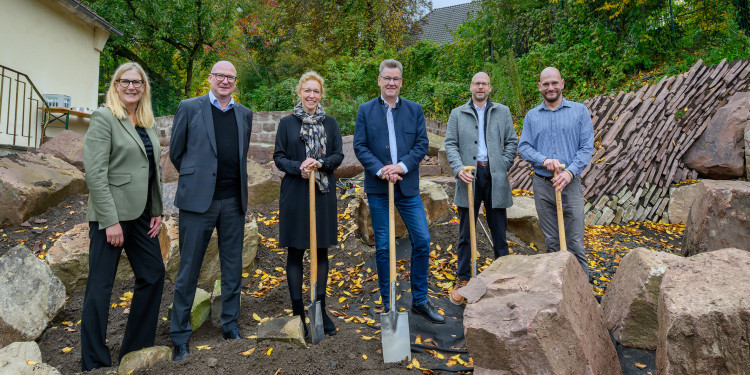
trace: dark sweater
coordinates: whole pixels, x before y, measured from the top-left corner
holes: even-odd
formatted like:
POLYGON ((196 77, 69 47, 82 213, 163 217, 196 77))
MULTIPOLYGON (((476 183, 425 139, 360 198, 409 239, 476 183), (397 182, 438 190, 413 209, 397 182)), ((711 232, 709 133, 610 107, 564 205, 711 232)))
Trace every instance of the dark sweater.
POLYGON ((235 197, 239 197, 241 190, 239 143, 237 123, 234 108, 224 112, 212 105, 212 113, 214 125, 218 158, 217 172, 215 190, 213 199, 225 199, 235 197))

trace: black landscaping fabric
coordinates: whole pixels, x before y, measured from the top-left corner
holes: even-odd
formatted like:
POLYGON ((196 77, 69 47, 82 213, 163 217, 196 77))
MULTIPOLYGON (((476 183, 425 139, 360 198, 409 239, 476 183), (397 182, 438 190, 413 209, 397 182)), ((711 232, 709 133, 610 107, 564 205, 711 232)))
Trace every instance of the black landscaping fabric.
MULTIPOLYGON (((409 318, 412 357, 418 360, 421 368, 433 370, 438 373, 464 373, 473 371, 473 368, 459 365, 448 367, 446 363, 447 359, 458 354, 462 360, 468 363, 469 355, 464 337, 463 320, 463 314, 464 306, 458 306, 451 303, 447 295, 439 297, 435 295, 442 290, 430 286, 429 298, 435 307, 443 310, 446 320, 446 324, 432 324, 423 317, 410 313, 409 318), (427 350, 439 352, 444 356, 445 360, 436 360, 427 350), (430 345, 432 342, 425 343, 426 339, 431 339, 438 346, 430 345), (421 344, 416 344, 417 337, 420 337, 421 344)), ((656 355, 655 351, 624 347, 613 340, 620 362, 623 375, 637 375, 656 374, 656 355)), ((399 279, 396 289, 400 297, 397 301, 397 309, 405 308, 408 312, 411 307, 410 283, 406 280, 399 279)), ((411 246, 408 236, 396 240, 397 254, 397 260, 410 259, 411 246)), ((351 304, 352 308, 346 312, 351 316, 362 316, 361 311, 355 307, 361 302, 361 295, 359 300, 351 304)), ((364 268, 370 267, 376 270, 375 255, 365 262, 364 268)), ((375 330, 380 327, 364 325, 375 330)))

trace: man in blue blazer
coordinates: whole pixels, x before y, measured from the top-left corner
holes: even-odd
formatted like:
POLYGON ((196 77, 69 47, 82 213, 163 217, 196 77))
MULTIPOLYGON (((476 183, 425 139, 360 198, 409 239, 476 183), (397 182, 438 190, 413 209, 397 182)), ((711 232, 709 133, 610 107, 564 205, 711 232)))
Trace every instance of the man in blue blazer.
POLYGON ((389 305, 390 300, 389 291, 388 182, 395 183, 395 205, 409 232, 412 247, 411 262, 412 312, 417 313, 433 323, 443 324, 446 320, 429 301, 427 295, 430 238, 426 216, 419 192, 419 164, 427 153, 429 142, 427 136, 423 111, 419 104, 398 97, 403 83, 403 67, 397 60, 388 59, 380 63, 378 81, 381 91, 381 96, 363 104, 359 108, 356 121, 353 145, 357 157, 364 168, 365 178, 365 192, 368 198, 376 248, 376 258, 380 291, 384 307, 389 305))
POLYGON ((171 319, 170 336, 175 346, 173 359, 177 361, 184 359, 189 353, 188 344, 192 331, 190 315, 203 258, 212 233, 217 229, 221 267, 221 290, 222 304, 221 321, 224 339, 242 339, 238 325, 245 216, 247 209, 247 154, 252 125, 252 111, 232 100, 237 77, 235 67, 227 61, 220 61, 214 65, 209 75, 210 93, 206 95, 182 101, 174 117, 170 143, 170 159, 180 174, 174 205, 179 208, 179 229, 180 263, 175 285, 174 302, 171 319))

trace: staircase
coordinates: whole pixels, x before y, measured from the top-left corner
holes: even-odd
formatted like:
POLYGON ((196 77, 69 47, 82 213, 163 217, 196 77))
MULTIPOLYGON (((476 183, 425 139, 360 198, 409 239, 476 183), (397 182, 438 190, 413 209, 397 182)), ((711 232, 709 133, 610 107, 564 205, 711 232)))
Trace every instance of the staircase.
POLYGON ((0 148, 15 150, 25 150, 31 147, 39 147, 43 141, 44 129, 50 118, 50 110, 49 106, 31 80, 26 74, 4 66, 0 64, 0 148))

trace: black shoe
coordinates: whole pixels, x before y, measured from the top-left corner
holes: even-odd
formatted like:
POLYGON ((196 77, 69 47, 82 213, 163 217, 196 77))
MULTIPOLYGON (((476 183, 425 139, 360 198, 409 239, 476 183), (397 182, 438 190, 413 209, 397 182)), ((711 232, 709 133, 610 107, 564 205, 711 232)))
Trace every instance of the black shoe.
POLYGON ((173 356, 173 361, 180 361, 187 358, 189 355, 189 349, 188 344, 183 344, 179 345, 176 345, 174 349, 173 356))
POLYGON ((435 307, 429 302, 418 306, 413 306, 411 310, 412 312, 422 316, 432 323, 437 324, 445 324, 445 317, 439 313, 435 307))
POLYGON ((240 333, 239 329, 238 328, 234 328, 234 329, 228 332, 224 332, 223 335, 223 340, 229 340, 244 339, 244 338, 240 333))

